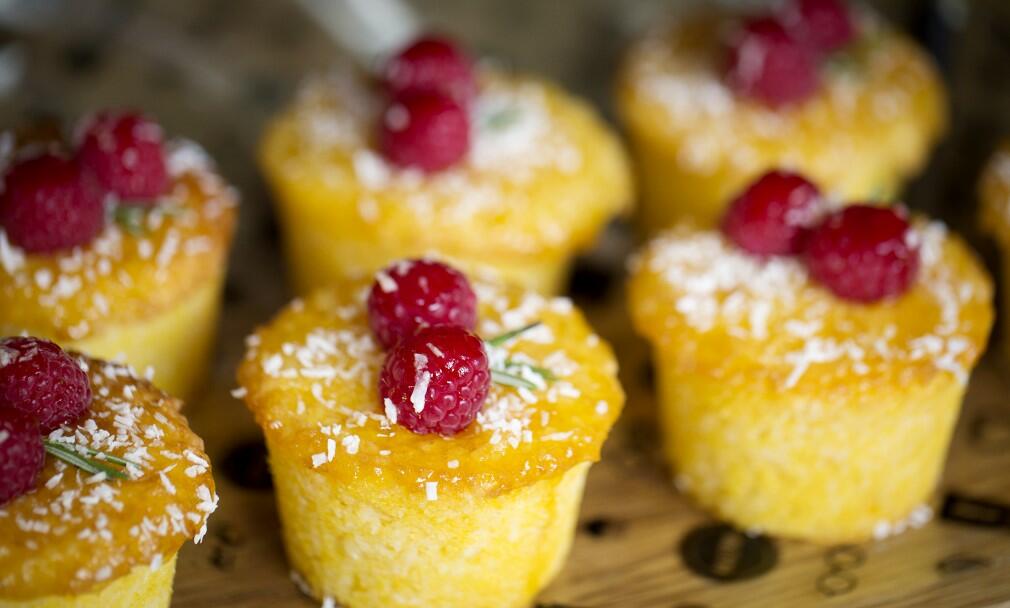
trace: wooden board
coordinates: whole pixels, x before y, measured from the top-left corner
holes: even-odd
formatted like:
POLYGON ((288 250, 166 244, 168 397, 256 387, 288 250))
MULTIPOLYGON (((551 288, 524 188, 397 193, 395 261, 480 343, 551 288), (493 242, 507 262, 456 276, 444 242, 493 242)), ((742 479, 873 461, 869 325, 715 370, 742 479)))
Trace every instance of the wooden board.
MULTIPOLYGON (((217 356, 205 392, 187 407, 192 425, 207 441, 222 501, 204 545, 185 547, 180 559, 173 606, 177 608, 312 607, 289 580, 259 432, 243 406, 229 395, 244 336, 288 300, 268 198, 253 164, 252 150, 264 119, 286 98, 302 73, 330 62, 333 49, 319 30, 287 3, 183 0, 127 3, 83 0, 53 24, 18 36, 20 49, 28 59, 26 79, 0 100, 0 122, 10 123, 40 112, 72 117, 86 110, 110 104, 146 107, 174 133, 185 133, 206 144, 243 195, 242 219, 230 276, 217 356)), ((543 607, 695 608, 733 606, 990 606, 1010 603, 1010 429, 1005 362, 991 356, 974 376, 943 484, 933 502, 938 518, 923 528, 872 545, 832 547, 748 538, 721 527, 675 492, 659 457, 645 345, 631 335, 623 311, 620 278, 611 261, 581 263, 571 291, 601 333, 617 345, 629 398, 627 412, 607 443, 604 460, 591 471, 574 549, 561 575, 539 598, 543 607), (984 499, 993 505, 970 505, 967 498, 984 499)), ((548 71, 584 91, 603 93, 613 58, 588 65, 620 47, 620 42, 596 43, 620 28, 621 19, 667 2, 643 0, 634 10, 617 11, 625 3, 585 0, 571 16, 574 30, 554 36, 558 9, 535 2, 431 1, 420 4, 441 10, 440 20, 485 47, 548 71), (527 36, 517 41, 507 26, 521 27, 527 36)), ((941 152, 936 165, 912 192, 912 203, 943 213, 961 228, 969 226, 964 206, 941 200, 946 195, 970 196, 978 162, 1000 126, 1010 128, 1009 93, 998 88, 1010 55, 999 34, 1010 20, 971 20, 981 35, 961 34, 968 51, 952 55, 958 99, 975 100, 957 109, 961 124, 951 140, 967 145, 963 150, 941 152)), ((617 260, 632 246, 618 229, 596 260, 617 260)), ((911 14, 917 2, 881 2, 893 12, 911 14)), ((978 4, 1002 11, 1000 1, 978 4)))

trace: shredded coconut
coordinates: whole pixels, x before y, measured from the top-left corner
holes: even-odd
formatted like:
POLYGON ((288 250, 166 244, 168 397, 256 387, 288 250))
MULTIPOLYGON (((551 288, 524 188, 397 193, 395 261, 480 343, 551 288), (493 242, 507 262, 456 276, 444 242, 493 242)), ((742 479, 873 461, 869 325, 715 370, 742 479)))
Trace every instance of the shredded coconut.
POLYGON ((631 261, 633 271, 651 273, 660 278, 668 294, 639 305, 640 310, 657 312, 659 306, 669 306, 670 322, 683 325, 700 334, 725 331, 732 339, 776 344, 759 349, 770 357, 764 364, 786 364, 791 370, 782 383, 784 388, 796 386, 813 367, 828 365, 860 375, 871 373, 875 361, 929 361, 935 369, 948 372, 964 383, 969 375, 964 362, 974 349, 962 319, 962 308, 985 295, 968 280, 957 276, 942 258, 947 229, 939 222, 919 222, 914 226, 921 262, 918 282, 936 310, 936 322, 929 326, 929 319, 916 319, 923 328, 911 336, 891 325, 864 328, 856 333, 842 326, 847 322, 839 311, 850 310, 858 318, 862 305, 846 304, 812 282, 800 262, 790 258, 761 259, 734 248, 716 231, 674 230, 652 243, 644 254, 631 261))

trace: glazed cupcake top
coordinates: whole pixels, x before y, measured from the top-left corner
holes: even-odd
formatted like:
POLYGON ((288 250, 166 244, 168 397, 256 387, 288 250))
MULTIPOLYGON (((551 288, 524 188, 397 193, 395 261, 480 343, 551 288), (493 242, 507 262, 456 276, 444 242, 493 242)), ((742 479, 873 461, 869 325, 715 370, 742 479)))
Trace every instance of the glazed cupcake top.
POLYGON ((387 374, 408 339, 390 348, 384 368, 382 343, 392 334, 381 328, 377 337, 368 324, 369 283, 350 283, 326 289, 294 303, 249 339, 247 354, 239 372, 240 391, 271 442, 283 445, 308 467, 340 480, 371 476, 389 478, 414 490, 422 502, 461 487, 494 496, 564 472, 579 463, 598 460, 601 445, 623 406, 623 394, 616 378, 616 362, 608 346, 595 335, 569 301, 479 284, 473 286, 477 302, 475 328, 481 336, 490 337, 539 323, 515 336, 486 345, 486 360, 476 339, 475 367, 490 365, 495 382, 488 384, 487 367, 458 381, 464 394, 447 400, 432 389, 446 378, 433 369, 441 359, 457 357, 445 344, 469 347, 466 329, 443 326, 433 329, 427 347, 409 357, 407 380, 412 385, 398 398, 387 374), (452 399, 467 400, 465 414, 442 415, 441 408, 452 399), (495 370, 508 365, 520 379, 505 386, 495 370), (449 342, 436 342, 455 331, 449 342), (418 365, 416 386, 413 365, 418 365))
MULTIPOLYGON (((215 173, 212 163, 198 145, 181 139, 161 143, 158 125, 147 122, 132 127, 139 132, 154 130, 158 135, 156 153, 162 156, 156 189, 121 172, 105 177, 120 180, 120 192, 133 190, 131 198, 111 190, 95 176, 106 166, 87 159, 87 135, 80 135, 76 154, 71 157, 62 141, 22 142, 14 132, 0 133, 0 173, 5 173, 7 192, 0 202, 0 297, 8 304, 0 309, 0 330, 50 336, 59 339, 79 340, 101 331, 104 326, 145 319, 182 300, 220 271, 230 243, 236 216, 237 194, 215 173), (47 215, 17 201, 28 200, 38 191, 39 200, 58 200, 67 207, 47 215), (73 227, 69 233, 55 235, 50 226, 62 223, 73 227), (52 166, 63 178, 33 179, 33 174, 53 174, 52 166), (79 219, 87 212, 89 220, 79 219)), ((117 151, 141 169, 147 156, 125 143, 117 151)), ((109 115, 99 114, 90 123, 105 121, 109 115)))
MULTIPOLYGON (((732 381, 763 379, 770 387, 805 392, 927 381, 940 373, 952 375, 962 383, 983 350, 993 318, 991 281, 965 244, 938 222, 917 219, 908 224, 900 211, 856 205, 826 215, 817 228, 812 221, 798 220, 795 231, 780 231, 769 218, 803 217, 768 204, 771 178, 767 175, 732 204, 720 231, 680 226, 653 240, 631 263, 630 304, 635 326, 683 369, 732 381), (735 218, 748 217, 747 225, 735 218)), ((800 197, 783 188, 784 174, 769 174, 778 178, 779 199, 794 204, 800 197)))
POLYGON ((983 173, 980 184, 982 225, 985 229, 1005 243, 1010 243, 1010 142, 1004 142, 992 156, 983 173))
MULTIPOLYGON (((751 168, 774 149, 783 156, 776 161, 789 167, 811 163, 802 152, 817 149, 816 142, 832 137, 826 165, 852 155, 857 135, 880 137, 880 132, 890 132, 905 121, 920 120, 923 133, 905 132, 896 153, 908 155, 912 163, 918 153, 918 137, 932 138, 944 121, 940 80, 932 64, 915 44, 867 12, 852 10, 852 38, 837 48, 817 51, 810 59, 785 57, 794 71, 810 70, 810 85, 787 101, 773 104, 733 85, 735 72, 759 69, 746 59, 747 50, 762 42, 754 40, 769 31, 779 34, 768 44, 780 49, 792 34, 779 31, 769 18, 742 20, 739 14, 711 11, 690 16, 648 34, 632 48, 623 66, 619 96, 626 118, 643 129, 685 138, 679 162, 697 171, 715 170, 727 155, 742 168, 751 168), (741 41, 736 49, 739 65, 728 67, 734 49, 727 49, 727 41, 741 41)), ((787 84, 797 81, 794 72, 784 72, 778 80, 787 84)), ((786 86, 773 81, 766 86, 786 86)), ((795 0, 790 4, 811 4, 795 0)))
MULTIPOLYGON (((72 354, 90 387, 88 408, 79 419, 58 425, 44 437, 49 454, 29 491, 0 506, 0 599, 17 600, 90 592, 140 566, 156 567, 171 559, 187 539, 202 540, 208 518, 218 504, 208 458, 201 442, 178 412, 180 404, 145 381, 137 380, 126 367, 72 354), (115 480, 104 472, 92 473, 54 456, 51 448, 74 453, 123 477, 115 480), (112 462, 118 458, 130 463, 120 468, 112 462)), ((0 347, 0 359, 9 370, 18 365, 33 365, 25 359, 38 355, 38 348, 59 350, 49 342, 18 353, 10 340, 0 347)), ((0 390, 7 390, 8 376, 0 366, 0 390)), ((0 435, 6 442, 14 442, 9 425, 0 435)), ((23 457, 26 450, 5 454, 7 458, 23 457)), ((33 391, 45 390, 45 383, 36 383, 33 391)))
POLYGON ((632 197, 628 164, 617 139, 589 107, 549 83, 534 78, 509 74, 489 66, 478 66, 467 72, 465 93, 404 89, 389 82, 381 83, 360 71, 339 68, 329 75, 308 80, 290 108, 269 128, 261 151, 266 171, 294 184, 307 183, 334 193, 331 199, 351 200, 352 208, 315 210, 340 215, 340 221, 360 224, 363 233, 380 232, 379 237, 393 242, 428 243, 442 251, 484 251, 490 248, 525 254, 583 246, 609 217, 626 207, 632 197), (445 230, 428 230, 434 217, 445 230))

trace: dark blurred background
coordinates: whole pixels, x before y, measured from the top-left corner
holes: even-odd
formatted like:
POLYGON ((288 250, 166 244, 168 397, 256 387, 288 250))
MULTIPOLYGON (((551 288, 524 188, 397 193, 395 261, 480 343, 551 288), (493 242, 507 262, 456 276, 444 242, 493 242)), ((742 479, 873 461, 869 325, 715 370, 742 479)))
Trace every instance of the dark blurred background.
MULTIPOLYGON (((158 118, 171 134, 183 134, 206 145, 224 173, 242 192, 245 204, 238 250, 246 266, 280 273, 267 195, 254 165, 254 149, 264 121, 290 97, 301 78, 339 60, 344 52, 338 40, 362 45, 404 26, 404 19, 414 13, 416 21, 460 37, 473 49, 505 64, 547 75, 592 100, 611 118, 609 91, 616 64, 630 37, 656 21, 702 2, 661 0, 413 0, 405 13, 391 0, 0 0, 0 127, 48 115, 72 120, 85 112, 110 105, 140 107, 158 118), (369 27, 359 27, 350 14, 369 13, 369 27)), ((904 199, 912 206, 941 215, 984 251, 992 252, 977 234, 974 218, 976 175, 997 139, 1010 131, 1010 3, 1005 0, 882 0, 869 3, 927 46, 945 73, 953 103, 953 127, 927 170, 911 186, 904 199)))
MULTIPOLYGON (((326 21, 349 21, 345 11, 355 8, 378 13, 376 19, 390 18, 364 0, 0 0, 0 124, 9 125, 35 115, 73 116, 105 105, 138 106, 158 117, 172 133, 184 133, 206 145, 228 175, 245 190, 256 183, 251 154, 263 121, 287 98, 304 74, 324 68, 342 53, 326 21)), ((1010 3, 1005 0, 882 0, 869 3, 921 41, 944 69, 953 99, 954 128, 931 167, 907 197, 913 204, 943 213, 963 227, 973 203, 973 175, 999 134, 1010 133, 1010 3)), ((462 38, 475 50, 522 69, 539 72, 592 99, 610 117, 610 80, 623 47, 637 31, 672 13, 703 3, 698 0, 416 0, 407 3, 424 23, 462 38)))

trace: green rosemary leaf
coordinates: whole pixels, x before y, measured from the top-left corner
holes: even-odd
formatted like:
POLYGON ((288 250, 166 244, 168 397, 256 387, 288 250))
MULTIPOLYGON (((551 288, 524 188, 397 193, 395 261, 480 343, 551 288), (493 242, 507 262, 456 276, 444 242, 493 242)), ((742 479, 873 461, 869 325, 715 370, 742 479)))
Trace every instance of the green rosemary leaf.
POLYGON ((492 381, 498 384, 518 388, 525 388, 530 390, 534 390, 538 388, 535 384, 523 378, 498 369, 492 369, 491 372, 492 381))
POLYGON ((558 379, 550 370, 533 364, 507 359, 504 362, 506 368, 525 368, 538 375, 546 381, 553 381, 558 379))
POLYGON ((520 335, 541 325, 540 320, 527 325, 486 340, 487 344, 495 347, 499 346, 520 335))
POLYGON ((144 202, 132 203, 126 201, 118 204, 113 211, 113 220, 130 234, 137 236, 145 235, 148 231, 146 220, 148 212, 158 213, 166 217, 179 217, 184 211, 181 206, 172 204, 159 204, 153 207, 144 202))
POLYGON ((82 450, 100 461, 107 461, 122 466, 133 466, 137 468, 142 468, 141 464, 134 461, 119 457, 96 450, 86 446, 75 446, 76 450, 82 450))
POLYGON ((43 440, 45 452, 61 460, 86 472, 94 474, 101 473, 105 474, 107 478, 123 480, 128 479, 127 475, 120 471, 113 468, 90 459, 81 455, 72 448, 62 444, 48 440, 43 440))
POLYGON ((520 112, 518 108, 513 106, 508 106, 491 114, 484 120, 484 126, 490 129, 495 130, 503 129, 514 123, 518 119, 520 112))
POLYGON ((144 208, 138 206, 118 205, 113 212, 114 221, 132 235, 141 235, 146 233, 146 229, 144 222, 146 211, 144 208))

